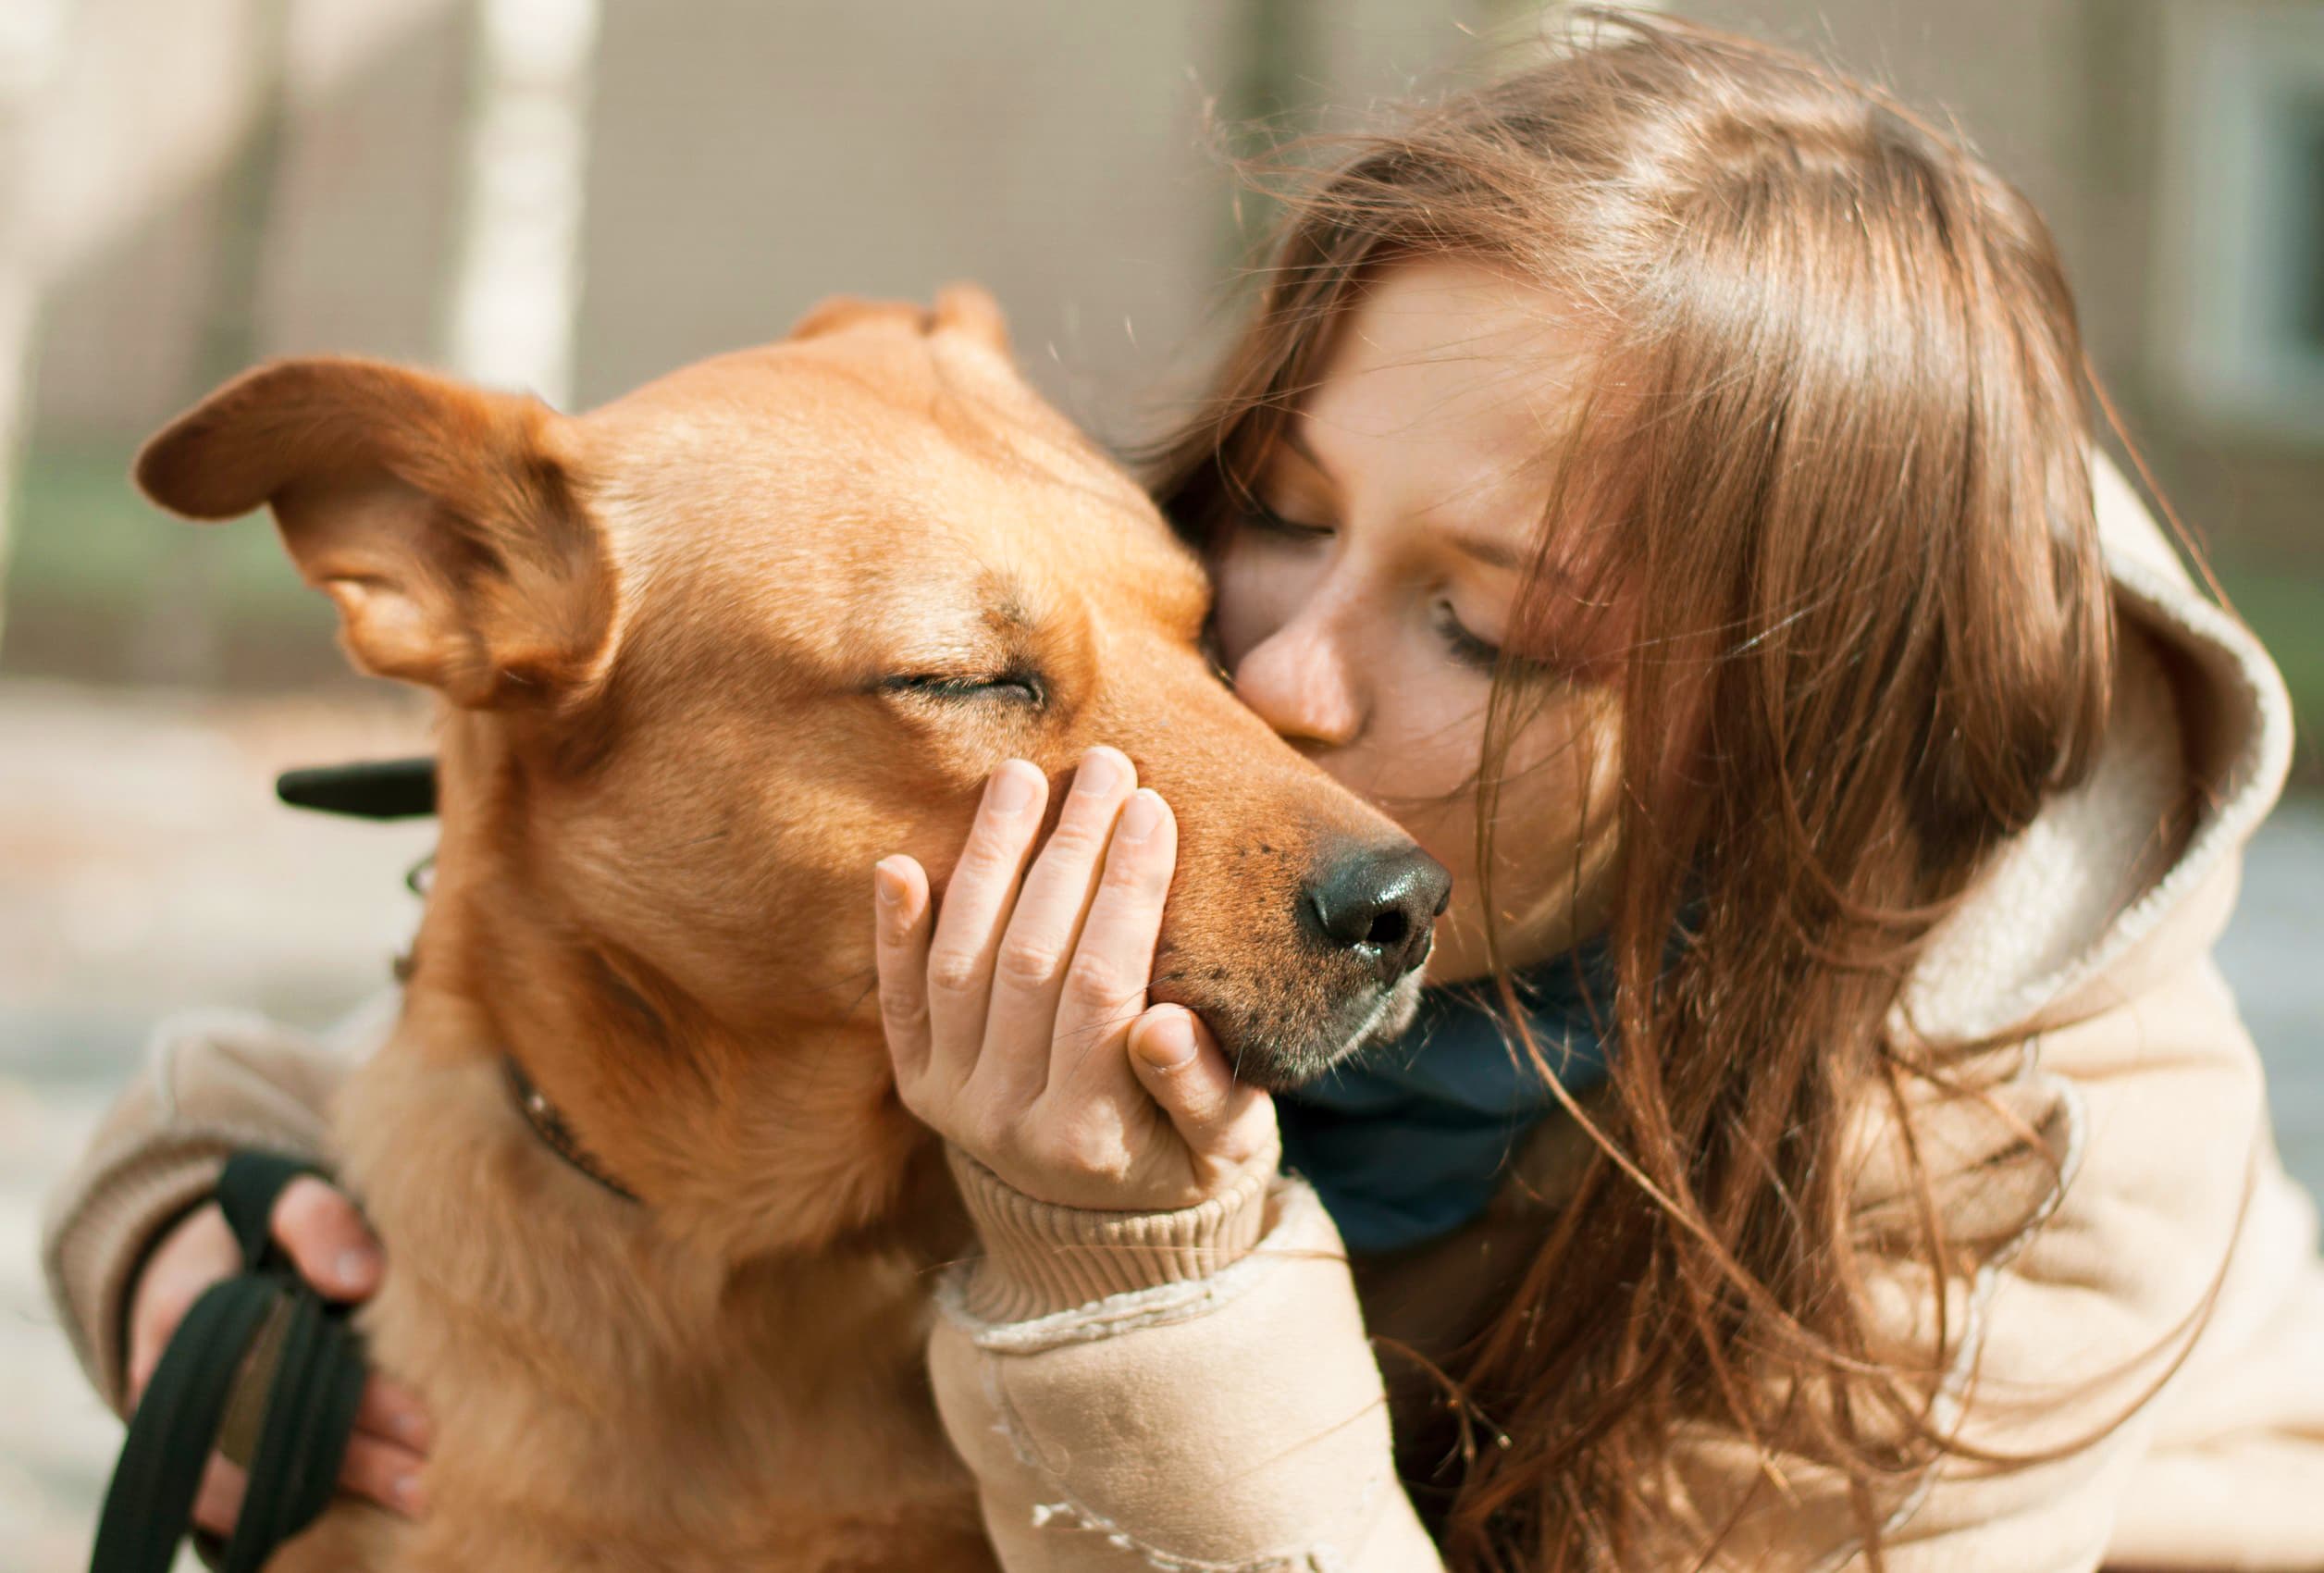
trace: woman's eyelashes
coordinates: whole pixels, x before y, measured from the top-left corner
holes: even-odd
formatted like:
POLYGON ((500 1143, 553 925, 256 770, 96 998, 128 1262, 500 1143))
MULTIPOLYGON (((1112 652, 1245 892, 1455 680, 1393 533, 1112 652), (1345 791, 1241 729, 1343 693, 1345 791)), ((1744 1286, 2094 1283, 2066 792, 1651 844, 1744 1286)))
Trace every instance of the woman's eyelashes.
POLYGON ((1301 523, 1286 516, 1255 495, 1247 499, 1243 511, 1245 522, 1259 533, 1287 541, 1310 542, 1329 539, 1334 532, 1330 526, 1301 523))
POLYGON ((1504 656, 1502 648, 1474 634, 1462 624, 1450 602, 1440 601, 1434 603, 1431 613, 1431 624, 1456 663, 1476 671, 1490 675, 1498 670, 1504 656))

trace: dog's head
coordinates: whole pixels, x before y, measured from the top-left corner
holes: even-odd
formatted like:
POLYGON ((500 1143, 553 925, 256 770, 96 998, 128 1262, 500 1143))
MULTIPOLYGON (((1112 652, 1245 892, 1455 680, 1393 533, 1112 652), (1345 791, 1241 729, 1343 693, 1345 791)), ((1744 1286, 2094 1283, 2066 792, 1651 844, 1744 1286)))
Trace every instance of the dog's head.
POLYGON ((495 1047, 515 1053, 600 1160, 655 1205, 713 1211, 755 1244, 810 1238, 878 1213, 919 1138, 890 1095, 872 990, 871 866, 908 850, 943 885, 991 768, 1019 755, 1061 775, 1092 743, 1119 746, 1177 811, 1182 841, 1152 994, 1195 1009, 1250 1081, 1288 1085, 1408 1018, 1445 877, 1394 825, 1331 782, 1236 702, 1201 651, 1205 577, 1138 488, 1029 390, 1011 366, 996 307, 978 291, 952 290, 933 310, 841 301, 818 309, 784 342, 694 365, 581 418, 380 364, 316 359, 268 365, 225 387, 148 444, 136 477, 156 502, 195 518, 228 518, 270 504, 301 574, 335 601, 357 666, 434 687, 447 701, 440 769, 443 840, 412 993, 453 998, 495 1047))

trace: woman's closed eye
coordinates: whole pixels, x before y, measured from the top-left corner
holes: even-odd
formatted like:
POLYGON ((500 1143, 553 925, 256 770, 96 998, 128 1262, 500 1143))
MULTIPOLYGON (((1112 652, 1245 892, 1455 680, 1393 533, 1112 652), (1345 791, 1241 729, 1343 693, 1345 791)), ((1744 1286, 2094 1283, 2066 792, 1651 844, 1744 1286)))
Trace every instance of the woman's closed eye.
MULTIPOLYGON (((1428 613, 1429 625, 1457 665, 1490 675, 1500 670, 1503 657, 1502 648, 1464 625, 1449 600, 1432 601, 1428 613)), ((1246 499, 1242 513, 1246 527, 1261 537, 1294 547, 1326 541, 1338 534, 1333 526, 1306 522, 1288 515, 1255 494, 1246 499)))
POLYGON ((1431 610, 1430 623, 1456 663, 1490 675, 1498 670, 1503 658, 1502 649, 1471 631, 1462 624, 1449 601, 1437 601, 1431 610))
POLYGON ((1304 543, 1328 539, 1337 532, 1329 526, 1307 523, 1288 516, 1254 495, 1245 502, 1242 512, 1245 524, 1259 534, 1288 542, 1304 543))

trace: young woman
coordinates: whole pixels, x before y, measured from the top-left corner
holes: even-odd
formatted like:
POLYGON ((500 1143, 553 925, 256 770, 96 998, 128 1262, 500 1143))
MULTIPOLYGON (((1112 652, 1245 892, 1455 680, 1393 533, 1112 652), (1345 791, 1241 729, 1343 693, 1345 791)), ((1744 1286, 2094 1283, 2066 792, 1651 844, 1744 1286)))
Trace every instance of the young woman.
MULTIPOLYGON (((1044 846, 1042 774, 1003 764, 940 912, 909 859, 876 871, 883 1004, 903 1096, 947 1142, 984 1249, 945 1284, 931 1372, 1009 1567, 2317 1567, 2324 1552, 2324 1294, 2310 1208, 2273 1159, 2257 1061, 2207 954, 2232 901, 2239 847, 2274 799, 2289 751, 2281 685, 2246 632, 2200 596, 2093 440, 2072 300, 2041 219, 1992 171, 1889 101, 1793 56, 1672 23, 1608 19, 1581 46, 1366 142, 1295 196, 1257 310, 1200 415, 1159 457, 1156 493, 1214 569, 1218 655, 1242 699, 1328 771, 1393 814, 1456 875, 1420 1022, 1307 1089, 1274 1096, 1237 1083, 1196 1019, 1098 985, 1146 975, 1168 870, 1168 809, 1115 752, 1090 756, 1044 846)), ((238 1071, 173 1068, 117 1121, 52 1232, 60 1301, 116 1399, 221 1255, 214 1214, 196 1211, 136 1270, 142 1245, 203 1192, 216 1132, 295 1138, 314 1084, 260 1088, 243 1045, 238 1071)), ((322 1282, 359 1292, 379 1267, 344 1203, 312 1185, 281 1225, 322 1282)), ((350 1478, 391 1500, 425 1445, 425 1419, 379 1393, 350 1478)))

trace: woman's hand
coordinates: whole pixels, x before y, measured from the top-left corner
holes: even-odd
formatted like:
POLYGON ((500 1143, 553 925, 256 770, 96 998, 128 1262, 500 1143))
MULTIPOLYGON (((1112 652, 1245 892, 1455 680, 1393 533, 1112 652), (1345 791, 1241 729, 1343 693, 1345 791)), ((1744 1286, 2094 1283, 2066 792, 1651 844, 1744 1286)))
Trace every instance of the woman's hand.
MULTIPOLYGON (((132 1405, 142 1393, 178 1324, 207 1288, 241 1271, 241 1255, 220 1208, 213 1202, 199 1208, 172 1228, 150 1257, 135 1286, 129 1319, 129 1384, 132 1405)), ((335 1301, 365 1300, 377 1290, 385 1263, 378 1246, 350 1199, 320 1180, 303 1176, 285 1188, 271 1213, 270 1230, 306 1282, 335 1301)), ((367 1382, 340 1474, 340 1487, 410 1517, 425 1507, 418 1477, 430 1442, 429 1419, 414 1395, 376 1376, 367 1382)), ((246 1488, 243 1469, 213 1454, 197 1496, 194 1521, 221 1537, 231 1533, 246 1488)))
POLYGON ((1048 790, 1045 776, 1027 761, 1009 761, 995 773, 936 916, 924 870, 909 856, 889 857, 875 869, 880 995, 886 1034, 904 1103, 922 1121, 1023 1194, 1040 1201, 1083 1208, 1148 1211, 1188 1208, 1228 1187, 1254 1163, 1272 1161, 1277 1144, 1272 1105, 1264 1093, 1236 1084, 1223 1055, 1197 1017, 1177 1005, 1147 1008, 1145 989, 1176 855, 1175 823, 1154 791, 1136 788, 1134 766, 1117 749, 1097 748, 1083 757, 1054 833, 1032 859, 1048 790))

